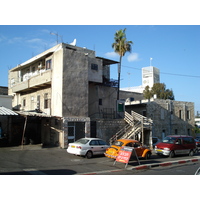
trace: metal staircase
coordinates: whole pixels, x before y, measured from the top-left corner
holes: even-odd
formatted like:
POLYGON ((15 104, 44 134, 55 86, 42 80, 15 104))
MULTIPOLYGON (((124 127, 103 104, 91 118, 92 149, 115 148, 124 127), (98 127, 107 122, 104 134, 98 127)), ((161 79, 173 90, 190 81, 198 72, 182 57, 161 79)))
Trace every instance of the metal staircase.
POLYGON ((127 123, 125 127, 123 128, 110 138, 109 143, 110 141, 110 145, 111 144, 115 141, 119 139, 135 139, 135 136, 142 133, 145 127, 146 128, 150 128, 153 122, 152 120, 145 117, 133 111, 132 110, 131 115, 127 112, 125 112, 125 116, 124 119, 126 122, 127 123))

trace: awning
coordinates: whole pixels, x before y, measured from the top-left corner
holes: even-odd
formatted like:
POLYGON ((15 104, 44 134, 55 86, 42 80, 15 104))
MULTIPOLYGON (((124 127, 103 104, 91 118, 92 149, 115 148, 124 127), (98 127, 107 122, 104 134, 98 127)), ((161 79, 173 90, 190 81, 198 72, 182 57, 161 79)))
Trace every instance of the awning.
POLYGON ((100 57, 95 57, 102 60, 103 60, 103 65, 107 65, 116 64, 120 62, 112 60, 106 58, 100 57))
POLYGON ((19 115, 17 113, 9 109, 2 106, 0 106, 0 116, 8 116, 19 115))
POLYGON ((45 113, 36 112, 30 111, 15 111, 20 115, 25 116, 40 117, 54 117, 50 115, 48 115, 45 113))

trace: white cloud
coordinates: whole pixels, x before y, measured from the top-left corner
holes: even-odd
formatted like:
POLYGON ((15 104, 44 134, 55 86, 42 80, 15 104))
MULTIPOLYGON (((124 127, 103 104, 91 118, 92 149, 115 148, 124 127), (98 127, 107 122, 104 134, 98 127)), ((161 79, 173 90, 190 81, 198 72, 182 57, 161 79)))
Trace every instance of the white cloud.
POLYGON ((0 35, 0 42, 7 40, 5 39, 7 38, 3 35, 0 35))
POLYGON ((118 56, 118 54, 114 52, 109 52, 105 53, 105 56, 111 58, 117 58, 118 56))
POLYGON ((25 42, 32 43, 42 43, 44 41, 42 39, 38 38, 32 38, 34 39, 30 39, 25 42))
POLYGON ((140 59, 139 58, 139 54, 137 53, 132 53, 128 55, 127 60, 130 62, 139 61, 140 59))
POLYGON ((13 37, 15 38, 8 39, 8 42, 9 44, 20 43, 24 41, 24 38, 22 37, 13 37))

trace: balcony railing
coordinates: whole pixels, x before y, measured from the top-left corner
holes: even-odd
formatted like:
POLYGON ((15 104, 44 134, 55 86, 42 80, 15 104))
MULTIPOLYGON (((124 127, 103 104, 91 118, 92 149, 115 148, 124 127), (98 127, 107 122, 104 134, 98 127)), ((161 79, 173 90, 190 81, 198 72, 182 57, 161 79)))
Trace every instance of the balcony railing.
POLYGON ((103 78, 103 85, 110 87, 118 87, 118 80, 112 79, 108 79, 104 77, 103 78))
POLYGON ((50 70, 46 71, 42 73, 35 76, 30 77, 28 80, 15 84, 12 88, 13 92, 17 92, 22 91, 36 87, 42 85, 50 84, 51 82, 52 76, 52 72, 53 71, 50 70))

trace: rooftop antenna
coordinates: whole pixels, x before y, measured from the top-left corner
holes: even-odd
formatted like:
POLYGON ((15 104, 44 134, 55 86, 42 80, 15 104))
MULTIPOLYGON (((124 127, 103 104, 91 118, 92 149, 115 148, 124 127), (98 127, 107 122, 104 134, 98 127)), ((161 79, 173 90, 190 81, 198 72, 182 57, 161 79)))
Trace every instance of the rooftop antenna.
POLYGON ((60 35, 57 34, 59 33, 56 33, 50 32, 51 35, 56 35, 57 39, 57 41, 56 39, 57 43, 58 45, 58 35, 60 37, 62 43, 62 36, 60 35))
POLYGON ((153 59, 153 58, 150 58, 150 67, 153 59))

